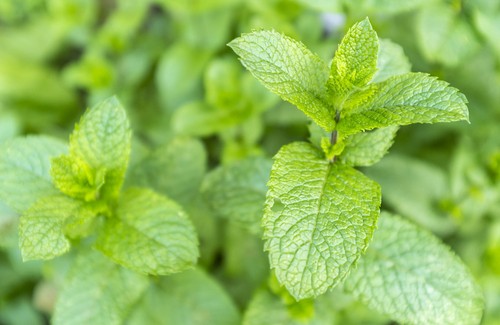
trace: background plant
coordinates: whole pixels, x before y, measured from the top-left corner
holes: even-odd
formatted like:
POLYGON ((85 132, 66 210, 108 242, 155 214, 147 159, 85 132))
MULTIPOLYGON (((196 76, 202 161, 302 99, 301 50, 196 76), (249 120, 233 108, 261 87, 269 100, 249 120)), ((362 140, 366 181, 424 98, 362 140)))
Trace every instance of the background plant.
MULTIPOLYGON (((390 1, 327 2, 317 1, 193 1, 181 3, 170 1, 3 1, 0 8, 2 54, 0 58, 0 139, 5 140, 21 134, 45 133, 65 140, 85 109, 116 93, 126 110, 134 133, 126 183, 150 188, 180 203, 195 225, 200 243, 199 265, 207 275, 164 278, 172 281, 149 292, 147 299, 154 301, 161 296, 175 312, 183 309, 171 297, 177 294, 199 302, 205 300, 186 293, 185 284, 208 280, 226 300, 235 302, 240 312, 245 311, 255 289, 268 279, 268 265, 260 239, 247 231, 235 217, 243 217, 249 225, 257 209, 238 210, 229 205, 218 211, 210 211, 197 190, 200 184, 205 188, 211 183, 203 180, 206 171, 220 165, 224 179, 237 180, 231 190, 210 198, 242 204, 264 201, 269 160, 284 144, 308 139, 307 120, 300 112, 268 93, 250 74, 246 73, 225 44, 242 33, 256 29, 274 29, 302 42, 326 62, 330 60, 338 42, 352 24, 368 16, 379 36, 401 44, 413 65, 412 71, 429 72, 459 88, 468 98, 471 124, 453 123, 434 126, 418 125, 402 128, 389 156, 362 172, 382 185, 383 209, 395 212, 438 235, 466 262, 485 293, 486 306, 483 324, 495 323, 499 316, 498 245, 497 223, 498 199, 498 56, 495 24, 499 9, 495 1, 414 1, 410 4, 390 1), (252 188, 244 203, 233 194, 252 188), (166 287, 176 287, 177 293, 162 293, 166 287), (239 171, 248 169, 255 171, 247 175, 239 171)), ((36 262, 21 263, 17 246, 17 214, 2 204, 1 223, 1 259, 0 318, 7 323, 36 324, 52 313, 52 293, 59 291, 74 252, 42 265, 36 262)), ((283 304, 283 300, 263 293, 251 300, 274 306, 275 318, 289 323, 290 313, 299 319, 314 307, 316 314, 340 323, 387 323, 388 318, 370 310, 338 288, 315 302, 283 304)))

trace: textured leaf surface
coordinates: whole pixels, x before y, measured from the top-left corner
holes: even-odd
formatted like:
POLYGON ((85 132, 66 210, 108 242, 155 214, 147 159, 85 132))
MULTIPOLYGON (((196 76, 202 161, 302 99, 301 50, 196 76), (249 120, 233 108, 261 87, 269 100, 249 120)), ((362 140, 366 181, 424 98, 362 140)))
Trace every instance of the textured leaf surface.
POLYGON ((227 294, 213 278, 199 270, 190 270, 185 272, 167 277, 162 277, 156 282, 152 282, 148 290, 126 322, 130 325, 141 325, 145 324, 168 325, 180 324, 201 325, 209 324, 232 325, 240 324, 240 315, 234 303, 227 294))
POLYGON ((365 256, 359 261, 357 269, 350 274, 346 281, 346 287, 372 308, 388 315, 398 322, 413 324, 479 324, 483 309, 483 298, 479 288, 474 282, 472 276, 462 261, 433 235, 401 218, 384 212, 380 218, 379 227, 365 256))
POLYGON ((331 67, 329 84, 334 97, 336 98, 336 104, 341 105, 341 103, 349 93, 355 89, 366 85, 373 77, 377 69, 377 55, 379 48, 378 38, 376 33, 373 29, 368 18, 352 26, 343 38, 335 54, 331 67))
POLYGON ((72 266, 57 300, 52 321, 54 325, 64 325, 68 324, 81 325, 93 324, 100 325, 118 325, 123 324, 124 320, 130 311, 133 305, 141 296, 146 289, 148 284, 147 278, 117 265, 97 251, 89 251, 80 254, 72 266))
POLYGON ((203 144, 198 140, 186 138, 176 138, 155 150, 139 163, 132 171, 133 183, 140 186, 149 187, 159 193, 169 197, 185 206, 190 205, 197 194, 206 170, 206 153, 203 144))
POLYGON ((41 198, 34 204, 21 216, 19 227, 20 246, 23 258, 26 261, 36 259, 49 259, 63 254, 70 249, 70 243, 64 234, 64 225, 67 219, 77 214, 82 203, 61 195, 54 195, 41 198))
POLYGON ((96 200, 98 198, 99 190, 104 182, 104 170, 97 171, 93 170, 83 161, 77 157, 73 158, 69 155, 63 155, 52 159, 51 172, 52 179, 56 187, 62 192, 71 197, 88 201, 96 200))
POLYGON ((150 190, 137 188, 132 188, 122 194, 116 213, 116 217, 107 219, 97 240, 96 247, 116 262, 137 272, 158 275, 164 275, 179 272, 191 267, 196 262, 198 255, 198 241, 193 225, 181 208, 174 202, 150 190))
POLYGON ((392 145, 398 128, 397 126, 393 126, 356 134, 346 139, 345 143, 345 147, 339 159, 344 163, 351 166, 369 166, 379 161, 387 152, 392 145))
POLYGON ((29 208, 39 197, 58 193, 57 189, 51 184, 49 171, 50 169, 50 159, 67 151, 67 146, 62 142, 54 138, 42 136, 30 136, 23 138, 18 138, 5 142, 0 148, 0 199, 10 207, 20 213, 29 208))
POLYGON ((70 138, 70 155, 86 163, 96 172, 106 172, 106 191, 110 191, 114 196, 120 187, 127 167, 130 154, 131 144, 131 132, 129 128, 129 123, 124 109, 114 96, 98 104, 87 111, 77 125, 70 138))
POLYGON ((326 83, 328 79, 328 67, 319 57, 311 52, 301 43, 274 31, 260 31, 242 35, 228 44, 240 57, 242 63, 250 72, 270 90, 285 100, 295 105, 320 126, 327 130, 333 130, 335 123, 329 108, 328 102, 325 98, 326 92, 326 83))
POLYGON ((351 167, 340 164, 331 164, 323 157, 322 153, 307 143, 293 143, 281 148, 275 159, 268 185, 269 189, 266 199, 265 213, 263 221, 265 248, 269 253, 271 267, 275 268, 277 278, 297 300, 320 295, 343 279, 366 248, 371 238, 379 212, 380 200, 380 189, 378 185, 351 167))
POLYGON ((425 123, 448 122, 463 120, 468 120, 468 110, 466 105, 467 101, 464 95, 444 81, 439 80, 424 73, 409 73, 401 75, 394 76, 382 82, 371 85, 358 96, 362 97, 363 92, 367 93, 368 99, 362 104, 348 111, 346 115, 342 117, 338 125, 339 131, 344 135, 357 133, 359 131, 394 125, 407 125, 413 123, 425 123))
POLYGON ((255 157, 234 163, 228 166, 221 166, 210 173, 205 179, 202 187, 202 191, 207 201, 219 215, 230 220, 234 220, 243 225, 255 233, 259 233, 267 189, 266 184, 269 178, 272 163, 270 160, 260 157, 255 157))

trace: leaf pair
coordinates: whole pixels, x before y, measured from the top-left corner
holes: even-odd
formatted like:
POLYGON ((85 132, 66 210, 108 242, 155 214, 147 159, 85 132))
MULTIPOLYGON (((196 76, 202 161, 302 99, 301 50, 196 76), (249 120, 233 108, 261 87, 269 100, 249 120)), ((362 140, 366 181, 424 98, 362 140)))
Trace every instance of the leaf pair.
POLYGON ((445 82, 421 73, 408 73, 392 76, 380 82, 370 83, 377 72, 377 58, 379 50, 379 40, 367 18, 351 27, 339 46, 330 68, 316 55, 311 52, 302 44, 288 37, 273 31, 261 31, 245 34, 228 44, 240 57, 242 63, 250 72, 270 90, 298 107, 317 124, 329 132, 338 129, 345 136, 365 130, 394 125, 405 125, 413 123, 429 123, 468 120, 468 113, 465 97, 445 82), (341 114, 338 128, 335 120, 336 114, 341 114))
POLYGON ((316 55, 312 53, 302 44, 274 31, 261 31, 245 34, 228 44, 239 56, 244 66, 270 90, 296 106, 327 133, 312 136, 320 139, 316 144, 322 151, 307 143, 295 143, 282 147, 275 157, 269 181, 263 221, 265 247, 269 252, 271 267, 276 269, 276 276, 297 300, 317 296, 341 282, 349 273, 370 242, 379 214, 381 195, 379 185, 351 167, 367 166, 379 161, 391 145, 398 126, 413 123, 428 123, 467 120, 468 114, 465 97, 446 83, 424 74, 407 72, 408 65, 394 44, 384 41, 380 52, 379 40, 367 18, 351 27, 339 45, 330 68, 316 55), (387 52, 394 54, 399 65, 389 63, 387 52), (371 132, 361 131, 378 129, 371 132))
POLYGON ((168 274, 181 271, 193 265, 198 257, 197 238, 191 221, 177 203, 146 188, 132 188, 122 191, 131 149, 131 133, 125 110, 114 97, 97 104, 86 112, 70 137, 69 154, 64 154, 50 160, 54 156, 66 152, 66 147, 58 141, 44 137, 30 137, 11 141, 2 148, 3 157, 0 161, 0 180, 4 181, 0 189, 0 197, 22 214, 19 228, 21 249, 24 260, 49 259, 66 253, 70 248, 72 239, 82 238, 97 232, 96 247, 117 263, 141 273, 156 274, 168 274), (24 182, 24 186, 19 186, 18 181, 24 182))

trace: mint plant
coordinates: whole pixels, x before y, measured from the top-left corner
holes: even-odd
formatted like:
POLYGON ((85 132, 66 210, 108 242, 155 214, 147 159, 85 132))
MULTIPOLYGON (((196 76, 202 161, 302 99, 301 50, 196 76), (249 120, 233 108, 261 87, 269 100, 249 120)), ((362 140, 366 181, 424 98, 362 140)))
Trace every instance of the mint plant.
POLYGON ((398 70, 386 60, 379 60, 379 40, 369 21, 365 19, 351 27, 339 45, 330 67, 300 43, 275 31, 259 31, 245 34, 228 44, 238 54, 243 65, 267 88, 303 111, 319 128, 312 127, 312 143, 296 142, 283 146, 275 156, 269 178, 262 224, 265 247, 277 279, 296 300, 318 297, 347 279, 346 287, 370 306, 400 321, 409 323, 468 324, 479 323, 482 311, 482 297, 470 274, 458 259, 429 234, 424 233, 400 218, 385 214, 381 217, 379 238, 370 245, 380 215, 381 193, 379 185, 353 167, 370 165, 381 159, 392 143, 398 126, 416 123, 430 123, 468 120, 467 99, 458 90, 429 75, 398 70), (380 62, 387 64, 389 68, 380 70, 380 62), (362 257, 369 245, 372 253, 362 257))
MULTIPOLYGON (((400 125, 468 120, 467 100, 457 89, 424 73, 410 73, 410 64, 399 44, 378 37, 367 18, 353 26, 344 37, 330 65, 324 61, 340 28, 328 29, 317 10, 340 12, 350 22, 368 8, 385 17, 413 9, 421 15, 414 21, 386 20, 379 31, 403 43, 418 35, 419 49, 429 60, 455 66, 478 49, 458 45, 468 44, 450 27, 457 21, 468 29, 474 25, 487 40, 493 40, 492 24, 494 8, 467 12, 440 22, 435 12, 456 13, 451 4, 423 9, 425 1, 399 5, 370 1, 342 4, 276 1, 235 5, 233 0, 215 0, 193 5, 170 1, 128 3, 118 0, 115 6, 99 6, 97 1, 70 2, 52 1, 36 9, 35 21, 22 13, 16 20, 22 31, 9 26, 0 40, 5 51, 0 56, 0 175, 0 278, 0 324, 41 324, 89 324, 387 324, 390 320, 407 324, 478 324, 484 309, 483 295, 465 264, 433 234, 441 235, 482 279, 488 308, 484 322, 495 323, 500 228, 497 221, 498 184, 489 179, 491 170, 498 179, 498 150, 495 119, 475 137, 491 132, 487 150, 465 140, 453 155, 450 175, 430 162, 451 153, 451 145, 440 143, 432 156, 425 153, 427 141, 467 125, 425 129, 413 140, 411 130, 385 160, 400 125), (253 78, 224 47, 232 30, 249 30, 269 26, 301 39, 320 56, 291 38, 274 31, 260 31, 244 35, 230 43, 253 78), (94 102, 73 130, 68 143, 46 135, 15 136, 25 133, 70 131, 80 101, 94 102), (443 23, 446 28, 434 36, 425 31, 443 23), (417 22, 417 35, 399 28, 417 22), (25 46, 44 38, 39 52, 25 46), (117 93, 129 115, 115 97, 99 101, 117 93), (290 111, 289 102, 305 113, 290 111), (305 143, 307 117, 310 137, 305 143), (82 54, 67 56, 62 49, 82 54), (400 151, 416 153, 412 158, 400 151)), ((464 88, 478 62, 471 61, 459 77, 434 65, 432 70, 464 88)), ((478 57, 486 76, 473 87, 496 89, 489 62, 478 57)), ((5 21, 9 6, 0 6, 0 20, 5 21)), ((412 52, 418 67, 430 68, 412 52)))
POLYGON ((64 254, 70 250, 71 243, 91 236, 95 237, 95 247, 115 262, 140 273, 161 275, 175 273, 192 267, 198 256, 197 237, 191 222, 181 207, 172 200, 145 188, 130 188, 122 190, 131 150, 131 130, 124 110, 115 98, 110 98, 90 109, 82 118, 71 135, 68 150, 65 144, 56 139, 45 137, 29 137, 14 140, 3 145, 0 173, 3 185, 0 197, 21 215, 19 226, 19 239, 21 251, 24 260, 42 259, 47 260, 64 254))

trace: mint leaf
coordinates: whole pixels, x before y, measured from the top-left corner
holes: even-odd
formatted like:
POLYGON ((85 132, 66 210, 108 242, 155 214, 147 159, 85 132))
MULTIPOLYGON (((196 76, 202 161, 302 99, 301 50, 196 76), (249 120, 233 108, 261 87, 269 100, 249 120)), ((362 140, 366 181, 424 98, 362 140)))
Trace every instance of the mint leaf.
POLYGON ((379 47, 377 34, 373 29, 368 18, 355 24, 351 27, 343 38, 336 52, 333 60, 331 66, 330 78, 328 82, 336 107, 341 108, 343 102, 350 93, 355 90, 366 85, 373 77, 377 69, 377 56, 379 47))
POLYGON ((62 155, 52 160, 51 173, 52 179, 56 187, 62 192, 71 197, 88 201, 92 201, 98 198, 100 189, 104 183, 105 174, 103 169, 97 170, 92 170, 84 161, 77 157, 73 158, 69 155, 62 155))
POLYGON ((6 204, 20 214, 27 209, 38 199, 43 196, 50 195, 58 193, 57 189, 52 185, 49 172, 50 168, 50 159, 67 151, 66 145, 58 139, 44 136, 30 136, 23 138, 17 138, 7 141, 0 146, 0 199, 6 204))
POLYGON ((221 131, 241 122, 242 117, 233 110, 218 109, 207 104, 201 101, 194 101, 183 106, 174 112, 172 119, 172 126, 176 133, 180 135, 195 136, 207 136, 221 131))
POLYGON ((324 158, 322 152, 316 149, 311 144, 297 142, 282 147, 275 158, 268 184, 269 190, 267 194, 263 220, 265 248, 269 253, 271 267, 275 269, 277 278, 297 300, 320 295, 343 280, 368 245, 375 227, 380 204, 380 189, 378 185, 351 167, 341 164, 332 164, 324 158))
POLYGON ((117 196, 123 181, 130 154, 131 144, 131 132, 129 128, 129 123, 124 109, 115 97, 111 97, 88 110, 80 120, 70 138, 70 156, 87 164, 96 175, 100 173, 105 173, 105 183, 101 190, 101 195, 113 197, 117 196))
POLYGON ((366 132, 358 133, 349 137, 345 141, 345 146, 343 151, 339 158, 345 164, 352 166, 369 166, 379 161, 386 154, 388 149, 392 146, 398 128, 397 125, 366 132))
POLYGON ((65 253, 70 249, 70 243, 64 233, 64 226, 67 219, 78 214, 81 206, 80 202, 59 194, 41 198, 34 204, 21 216, 19 226, 20 247, 23 259, 25 261, 37 259, 50 259, 65 253))
POLYGON ((171 111, 188 102, 193 100, 197 95, 201 97, 201 84, 200 80, 203 72, 207 64, 213 56, 213 52, 209 50, 200 49, 181 41, 170 45, 160 57, 156 74, 156 88, 164 109, 168 111, 171 111))
POLYGON ((261 82, 270 90, 285 100, 295 105, 320 126, 329 131, 333 130, 335 123, 326 98, 326 83, 328 79, 328 67, 319 57, 308 50, 303 44, 296 41, 275 31, 259 31, 243 35, 227 44, 240 56, 241 63, 261 82))
POLYGON ((451 67, 461 63, 481 48, 481 44, 478 40, 475 28, 471 28, 471 21, 462 15, 461 11, 448 4, 439 2, 435 2, 431 4, 423 7, 416 16, 415 23, 415 31, 416 41, 420 44, 419 48, 424 57, 430 62, 437 62, 451 67))
POLYGON ((260 157, 252 157, 226 166, 221 166, 211 172, 206 177, 202 186, 202 191, 207 201, 212 207, 214 211, 222 217, 237 222, 250 230, 254 233, 260 233, 260 225, 263 214, 263 210, 267 189, 266 183, 269 178, 272 163, 270 160, 260 157))
POLYGON ((157 192, 166 196, 188 207, 197 195, 206 170, 206 153, 203 144, 198 140, 186 138, 175 138, 156 149, 147 156, 132 169, 131 174, 132 182, 138 186, 149 187, 157 192))
POLYGON ((467 268, 459 258, 430 233, 397 216, 382 212, 379 223, 379 227, 365 256, 359 260, 358 267, 346 280, 346 288, 351 291, 370 307, 388 315, 400 323, 417 324, 479 324, 484 306, 483 298, 479 288, 467 268))
POLYGON ((338 129, 344 136, 365 130, 394 125, 406 125, 414 123, 425 123, 448 122, 463 120, 468 120, 467 99, 456 88, 450 87, 448 83, 423 73, 408 73, 401 75, 393 76, 380 83, 372 84, 356 96, 365 97, 365 102, 356 107, 351 107, 338 123, 338 129))
POLYGON ((146 289, 148 284, 147 278, 115 264, 98 252, 94 251, 84 251, 79 254, 72 266, 57 299, 52 321, 56 325, 72 324, 77 325, 95 324, 100 325, 121 325, 132 309, 133 305, 141 296, 146 289))
POLYGON ((115 216, 106 220, 97 239, 96 247, 106 255, 116 262, 137 272, 158 275, 164 275, 179 272, 189 268, 196 262, 198 255, 198 242, 193 225, 181 208, 173 201, 150 190, 137 188, 130 188, 121 195, 115 216))
POLYGON ((151 283, 149 288, 128 319, 126 324, 132 325, 155 324, 179 324, 202 325, 208 324, 233 325, 240 324, 240 316, 237 308, 228 295, 217 282, 203 271, 195 269, 166 277, 162 277, 151 283))
POLYGON ((403 74, 407 73, 411 71, 411 65, 408 59, 404 53, 403 48, 399 45, 389 40, 385 39, 379 39, 379 48, 377 64, 377 71, 374 76, 371 82, 381 82, 387 79, 392 76, 403 74))

